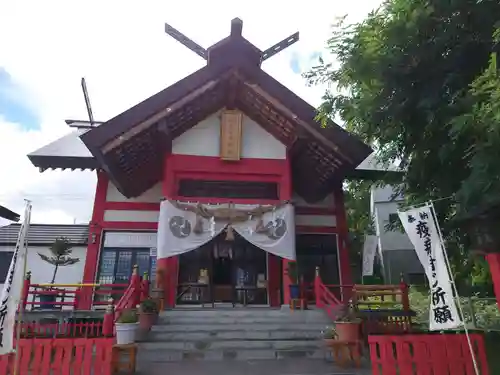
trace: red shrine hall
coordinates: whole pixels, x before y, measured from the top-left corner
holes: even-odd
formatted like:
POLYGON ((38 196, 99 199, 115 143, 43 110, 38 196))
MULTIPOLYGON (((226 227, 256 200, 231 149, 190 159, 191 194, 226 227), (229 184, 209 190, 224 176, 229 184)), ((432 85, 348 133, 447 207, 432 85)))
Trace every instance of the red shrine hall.
MULTIPOLYGON (((231 34, 206 50, 167 25, 166 31, 206 60, 206 66, 104 123, 66 121, 74 128, 72 133, 28 155, 33 164, 41 169, 94 169, 98 176, 83 279, 83 283, 127 283, 136 264, 141 273, 148 272, 156 285, 163 288, 166 306, 172 307, 184 304, 252 304, 276 307, 289 303, 291 277, 289 264, 294 262, 305 287, 312 284, 317 266, 325 284, 352 284, 352 278, 348 252, 348 237, 342 189, 343 180, 361 172, 359 165, 373 152, 368 146, 333 122, 324 128, 315 120, 316 110, 260 68, 265 60, 299 39, 297 33, 265 51, 261 51, 242 36, 242 21, 236 18, 231 24, 231 34)), ((90 308, 93 302, 91 290, 79 308, 90 308)))

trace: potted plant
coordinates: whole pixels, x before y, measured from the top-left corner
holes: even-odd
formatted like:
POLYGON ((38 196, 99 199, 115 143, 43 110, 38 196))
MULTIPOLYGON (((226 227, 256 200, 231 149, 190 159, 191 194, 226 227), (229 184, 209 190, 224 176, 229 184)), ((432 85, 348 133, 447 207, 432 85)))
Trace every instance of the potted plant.
POLYGON ((133 310, 124 310, 118 319, 115 325, 116 329, 116 340, 118 345, 124 345, 134 343, 136 339, 136 332, 139 324, 138 319, 137 312, 133 310))
POLYGON ((151 328, 156 322, 158 314, 158 310, 156 301, 150 298, 148 298, 141 302, 139 309, 139 313, 138 322, 139 320, 138 334, 137 338, 141 341, 145 339, 151 328))
POLYGON ((334 328, 330 326, 327 326, 321 333, 322 338, 324 342, 327 346, 330 346, 332 342, 336 340, 337 338, 337 334, 334 328))
POLYGON ((339 309, 337 318, 335 320, 334 324, 335 338, 340 341, 347 341, 351 342, 361 340, 361 326, 362 320, 356 316, 352 300, 349 301, 349 302, 340 309, 339 309))
POLYGON ((298 272, 297 263, 295 262, 289 262, 288 265, 288 275, 290 282, 289 288, 290 292, 290 298, 293 299, 298 299, 300 296, 300 289, 298 281, 298 272))
MULTIPOLYGON (((49 248, 50 252, 50 255, 46 255, 38 252, 39 257, 46 262, 54 266, 53 276, 50 285, 54 285, 59 267, 69 266, 78 263, 80 259, 71 257, 72 251, 72 246, 69 240, 64 237, 58 237, 49 248)), ((56 309, 55 304, 58 294, 54 289, 49 287, 50 288, 42 288, 42 290, 49 293, 44 293, 39 295, 40 303, 40 308, 51 309, 56 309)))

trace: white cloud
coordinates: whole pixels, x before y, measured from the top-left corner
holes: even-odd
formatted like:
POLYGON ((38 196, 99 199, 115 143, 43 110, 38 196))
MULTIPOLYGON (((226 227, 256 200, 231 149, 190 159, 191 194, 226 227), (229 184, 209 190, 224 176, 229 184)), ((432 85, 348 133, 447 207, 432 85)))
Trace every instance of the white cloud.
POLYGON ((0 117, 0 202, 21 213, 24 196, 33 200, 33 222, 87 222, 91 214, 95 177, 92 173, 78 172, 40 172, 26 159, 26 154, 70 131, 62 120, 69 118, 86 119, 86 111, 79 83, 82 76, 86 78, 96 120, 106 120, 180 79, 202 66, 204 61, 164 33, 164 22, 168 22, 206 48, 229 34, 231 18, 238 17, 244 21, 243 32, 245 37, 263 50, 296 31, 300 31, 300 42, 265 62, 264 69, 297 94, 313 104, 318 104, 323 88, 305 88, 305 82, 291 71, 288 60, 293 52, 308 57, 312 52, 322 50, 329 33, 330 26, 338 16, 348 13, 352 19, 361 19, 382 0, 352 0, 341 3, 316 0, 295 4, 283 1, 264 1, 260 0, 232 3, 225 1, 187 1, 174 3, 165 1, 134 2, 130 1, 21 1, 3 3, 0 15, 0 64, 21 86, 30 105, 37 109, 42 122, 37 131, 23 131, 20 124, 9 123, 0 117))

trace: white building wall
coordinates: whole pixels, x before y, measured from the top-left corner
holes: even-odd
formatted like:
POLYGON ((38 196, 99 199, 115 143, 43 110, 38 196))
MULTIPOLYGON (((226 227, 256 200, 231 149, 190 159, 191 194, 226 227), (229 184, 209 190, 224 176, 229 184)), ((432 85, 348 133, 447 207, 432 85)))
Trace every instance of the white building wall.
POLYGON ((151 188, 138 197, 132 198, 127 198, 121 194, 115 186, 109 181, 106 197, 106 201, 111 202, 132 202, 155 203, 160 202, 162 195, 162 186, 161 182, 155 185, 151 188))
MULTIPOLYGON (((186 132, 172 141, 172 154, 216 157, 220 155, 220 111, 208 117, 186 132)), ((242 158, 269 159, 286 159, 287 152, 286 147, 258 124, 244 114, 243 118, 242 141, 242 148, 241 152, 242 158)))
MULTIPOLYGON (((326 214, 295 214, 295 221, 297 226, 322 227, 332 227, 332 228, 337 226, 337 220, 336 215, 332 213, 326 214)), ((320 209, 322 208, 332 210, 335 206, 334 195, 330 194, 321 201, 313 203, 307 203, 303 198, 298 195, 294 193, 292 200, 296 208, 316 208, 320 209)))
MULTIPOLYGON (((51 254, 48 246, 29 246, 27 260, 27 271, 31 271, 31 282, 35 284, 42 284, 51 282, 54 270, 54 266, 42 260, 38 254, 39 253, 49 256, 51 254)), ((56 277, 55 283, 62 284, 72 284, 81 283, 83 278, 83 273, 85 264, 87 248, 82 246, 74 246, 72 254, 72 258, 78 258, 80 262, 64 267, 59 267, 56 277)), ((14 252, 15 245, 10 246, 0 246, 0 252, 14 252)), ((4 284, 0 284, 0 288, 2 288, 4 284)))

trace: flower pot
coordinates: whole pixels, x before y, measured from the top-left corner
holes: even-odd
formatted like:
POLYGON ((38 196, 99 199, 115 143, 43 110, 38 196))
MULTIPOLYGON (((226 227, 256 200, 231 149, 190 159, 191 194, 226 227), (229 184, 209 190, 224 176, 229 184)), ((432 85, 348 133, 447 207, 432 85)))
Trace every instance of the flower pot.
POLYGON ((325 346, 330 347, 332 346, 335 341, 337 341, 336 339, 332 338, 324 338, 323 341, 325 345, 325 346))
POLYGON ((291 284, 289 285, 290 293, 290 298, 293 299, 299 299, 300 297, 300 289, 299 285, 295 284, 291 284))
POLYGON ((335 330, 339 341, 351 341, 349 342, 360 340, 361 336, 361 329, 360 331, 361 323, 359 322, 335 322, 335 330))
POLYGON ((116 340, 118 345, 124 345, 134 343, 136 338, 136 331, 140 323, 116 323, 115 328, 116 326, 116 340))
POLYGON ((156 313, 147 313, 141 312, 139 315, 139 326, 141 329, 149 331, 151 328, 155 323, 156 313))

